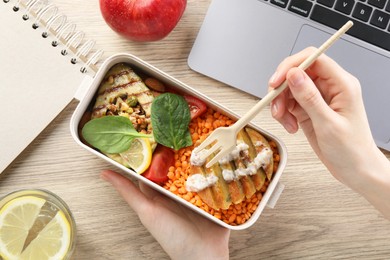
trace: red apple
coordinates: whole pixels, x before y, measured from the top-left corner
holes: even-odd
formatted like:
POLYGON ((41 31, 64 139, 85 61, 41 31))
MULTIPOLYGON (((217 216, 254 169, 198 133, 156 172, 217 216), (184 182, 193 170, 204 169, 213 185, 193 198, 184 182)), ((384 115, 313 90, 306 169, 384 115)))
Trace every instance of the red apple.
POLYGON ((104 19, 111 28, 119 34, 133 41, 157 41, 167 36, 175 27, 179 21, 185 9, 187 0, 100 0, 100 8, 104 19))

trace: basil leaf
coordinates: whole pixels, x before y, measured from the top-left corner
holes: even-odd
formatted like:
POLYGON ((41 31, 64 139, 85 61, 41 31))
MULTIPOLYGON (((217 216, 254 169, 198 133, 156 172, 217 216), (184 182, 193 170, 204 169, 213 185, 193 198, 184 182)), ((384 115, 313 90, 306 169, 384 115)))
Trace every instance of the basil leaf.
POLYGON ((151 117, 153 129, 153 134, 155 139, 158 143, 173 149, 178 150, 181 148, 192 145, 192 139, 188 128, 191 119, 188 104, 182 96, 170 93, 164 93, 155 98, 153 101, 151 109, 151 117))
POLYGON ((137 132, 129 119, 121 116, 107 116, 98 118, 91 120, 85 124, 82 130, 82 134, 84 138, 89 144, 103 152, 110 153, 120 153, 125 151, 130 148, 131 143, 134 138, 143 137, 151 137, 151 135, 142 134, 137 132))

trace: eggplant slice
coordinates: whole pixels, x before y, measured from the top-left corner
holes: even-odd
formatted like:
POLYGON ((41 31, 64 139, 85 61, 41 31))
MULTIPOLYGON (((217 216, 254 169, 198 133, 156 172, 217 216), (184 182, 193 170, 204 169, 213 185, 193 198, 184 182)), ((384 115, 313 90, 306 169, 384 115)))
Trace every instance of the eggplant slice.
MULTIPOLYGON (((250 198, 258 191, 262 188, 266 181, 266 179, 271 180, 273 171, 273 156, 271 155, 267 164, 249 175, 237 176, 237 174, 230 180, 225 180, 223 172, 232 173, 234 172, 247 169, 264 149, 268 149, 272 151, 267 139, 255 130, 248 127, 246 127, 239 132, 237 136, 237 144, 244 143, 249 149, 240 152, 240 156, 228 162, 224 161, 215 164, 209 168, 204 167, 207 163, 207 162, 202 166, 197 166, 191 165, 190 175, 198 174, 202 174, 205 176, 212 174, 218 177, 218 181, 217 183, 198 192, 198 194, 205 203, 210 207, 216 210, 229 208, 230 204, 239 204, 246 198, 250 198)), ((212 158, 212 154, 207 161, 212 158)))

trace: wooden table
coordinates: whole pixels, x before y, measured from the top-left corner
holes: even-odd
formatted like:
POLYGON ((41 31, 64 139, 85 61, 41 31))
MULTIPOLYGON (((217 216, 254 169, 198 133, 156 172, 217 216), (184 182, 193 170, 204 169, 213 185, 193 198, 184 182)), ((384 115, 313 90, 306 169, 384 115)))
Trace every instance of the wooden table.
MULTIPOLYGON (((357 259, 390 259, 390 222, 385 219, 364 199, 334 179, 313 153, 302 133, 290 135, 270 116, 270 112, 267 108, 255 118, 254 122, 283 140, 288 149, 288 164, 280 181, 287 186, 274 209, 266 208, 257 223, 245 231, 231 232, 230 255, 232 259, 330 259, 334 258, 357 259)), ((51 190, 60 196, 67 202, 73 213, 77 223, 78 234, 74 259, 169 259, 166 254, 155 240, 143 226, 135 214, 108 184, 98 178, 101 170, 113 167, 79 147, 72 139, 69 129, 69 120, 78 102, 73 101, 54 121, 18 158, 2 175, 0 181, 0 196, 19 189, 28 188, 43 188, 51 190)), ((174 31, 164 40, 153 43, 136 43, 127 41, 116 34, 107 26, 101 17, 97 0, 92 1, 76 0, 70 1, 52 0, 64 14, 91 38, 96 40, 98 48, 104 49, 105 57, 120 52, 132 53, 212 98, 239 114, 245 113, 258 99, 191 71, 187 65, 187 57, 211 0, 188 0, 187 8, 182 19, 174 31)), ((385 153, 390 159, 390 153, 385 153)))

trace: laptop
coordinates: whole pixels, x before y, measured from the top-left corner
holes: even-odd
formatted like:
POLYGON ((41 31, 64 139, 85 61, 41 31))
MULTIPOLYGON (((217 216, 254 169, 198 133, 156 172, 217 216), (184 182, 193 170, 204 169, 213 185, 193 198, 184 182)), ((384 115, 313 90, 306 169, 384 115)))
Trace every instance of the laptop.
POLYGON ((390 121, 387 114, 390 109, 390 84, 389 80, 390 66, 390 0, 365 0, 361 1, 345 0, 268 0, 212 0, 198 35, 188 58, 188 64, 191 69, 260 98, 267 94, 267 83, 277 66, 285 57, 298 52, 309 46, 319 47, 332 34, 349 20, 354 21, 354 26, 325 53, 359 79, 362 86, 363 97, 371 129, 377 145, 383 149, 390 150, 390 121))

